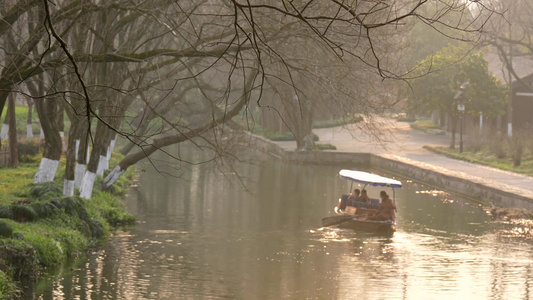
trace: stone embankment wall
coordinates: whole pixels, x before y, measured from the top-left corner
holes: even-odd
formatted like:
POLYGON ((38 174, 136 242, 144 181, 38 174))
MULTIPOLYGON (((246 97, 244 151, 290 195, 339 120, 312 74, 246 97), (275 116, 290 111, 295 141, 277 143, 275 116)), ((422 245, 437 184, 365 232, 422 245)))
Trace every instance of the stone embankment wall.
POLYGON ((533 199, 514 193, 494 188, 486 184, 481 183, 465 178, 453 176, 420 166, 368 153, 351 153, 335 152, 313 151, 286 151, 276 144, 267 139, 249 134, 247 138, 252 148, 275 157, 282 160, 297 163, 320 164, 334 164, 343 165, 348 168, 353 167, 367 167, 378 169, 422 183, 440 189, 458 194, 462 196, 484 204, 492 204, 499 207, 522 207, 533 211, 533 199))

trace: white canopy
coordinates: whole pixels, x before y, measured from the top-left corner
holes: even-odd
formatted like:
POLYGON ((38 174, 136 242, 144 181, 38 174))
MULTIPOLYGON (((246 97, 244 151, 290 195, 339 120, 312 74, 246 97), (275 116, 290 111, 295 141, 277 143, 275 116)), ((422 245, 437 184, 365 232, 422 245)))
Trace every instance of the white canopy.
POLYGON ((339 172, 340 177, 347 180, 363 184, 374 186, 385 186, 393 188, 401 188, 402 184, 400 181, 370 173, 354 170, 341 169, 339 172))

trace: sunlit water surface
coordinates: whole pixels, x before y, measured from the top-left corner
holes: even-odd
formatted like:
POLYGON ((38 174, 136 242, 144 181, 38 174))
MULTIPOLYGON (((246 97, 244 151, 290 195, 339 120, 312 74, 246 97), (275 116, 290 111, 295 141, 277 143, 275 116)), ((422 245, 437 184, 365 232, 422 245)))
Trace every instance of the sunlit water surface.
MULTIPOLYGON (((127 208, 140 219, 137 225, 117 231, 101 249, 46 276, 26 292, 25 299, 344 299, 533 299, 533 246, 526 239, 501 237, 500 232, 509 228, 491 221, 484 209, 474 202, 400 178, 404 183, 404 188, 395 192, 398 209, 397 231, 391 236, 387 236, 321 227, 321 218, 333 215, 332 209, 340 194, 349 192, 350 184, 336 176, 340 166, 294 165, 274 161, 240 164, 235 166, 241 177, 212 165, 180 166, 168 161, 160 170, 180 174, 180 178, 160 174, 146 163, 137 187, 132 188, 127 198, 127 208)), ((381 189, 368 188, 370 196, 376 197, 381 189)))

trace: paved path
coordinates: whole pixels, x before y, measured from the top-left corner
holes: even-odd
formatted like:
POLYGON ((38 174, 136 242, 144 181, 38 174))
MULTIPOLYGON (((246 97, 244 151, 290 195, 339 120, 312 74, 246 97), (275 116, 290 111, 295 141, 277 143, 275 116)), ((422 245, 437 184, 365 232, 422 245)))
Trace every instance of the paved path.
MULTIPOLYGON (((373 153, 388 158, 411 164, 475 182, 490 186, 532 199, 533 199, 533 177, 527 176, 453 159, 431 152, 423 148, 424 145, 437 146, 448 146, 452 137, 445 135, 437 135, 411 129, 408 123, 398 122, 394 120, 377 119, 371 121, 374 126, 370 126, 371 130, 380 134, 378 139, 373 135, 366 133, 365 124, 355 124, 339 127, 312 130, 320 137, 320 143, 328 143, 336 146, 338 152, 362 152, 373 153)), ((296 146, 295 142, 276 142, 283 148, 287 150, 294 150, 296 146)))

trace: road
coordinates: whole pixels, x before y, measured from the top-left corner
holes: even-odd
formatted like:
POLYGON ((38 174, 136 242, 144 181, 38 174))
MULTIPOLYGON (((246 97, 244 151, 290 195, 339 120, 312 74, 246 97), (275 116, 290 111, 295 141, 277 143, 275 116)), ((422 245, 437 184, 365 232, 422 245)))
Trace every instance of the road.
MULTIPOLYGON (((456 177, 463 178, 478 183, 490 186, 532 199, 533 199, 533 177, 453 159, 434 153, 423 148, 424 145, 435 146, 449 146, 451 138, 449 135, 439 135, 412 129, 408 123, 382 118, 376 118, 363 123, 353 124, 337 127, 313 130, 319 137, 319 143, 336 145, 338 152, 373 153, 391 159, 400 161, 456 177)), ((295 150, 296 142, 278 142, 276 143, 286 150, 295 150)))

